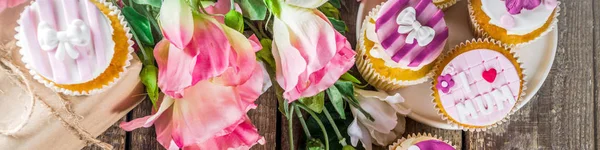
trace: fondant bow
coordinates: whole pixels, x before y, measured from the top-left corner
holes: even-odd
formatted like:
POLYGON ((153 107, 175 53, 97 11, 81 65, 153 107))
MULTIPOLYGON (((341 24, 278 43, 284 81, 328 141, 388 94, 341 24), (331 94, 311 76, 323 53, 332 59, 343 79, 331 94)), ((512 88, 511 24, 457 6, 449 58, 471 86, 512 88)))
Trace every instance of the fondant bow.
POLYGON ((58 60, 64 60, 65 54, 69 55, 72 59, 77 59, 79 56, 79 52, 72 46, 85 46, 90 44, 91 39, 90 30, 85 24, 82 20, 77 19, 71 22, 68 26, 67 31, 57 31, 51 27, 48 23, 42 21, 38 25, 38 41, 41 47, 45 51, 51 51, 56 49, 55 58, 58 60))
POLYGON ((434 30, 430 27, 426 26, 422 26, 420 22, 416 19, 416 10, 412 7, 408 7, 402 11, 398 16, 396 20, 397 24, 399 25, 398 32, 402 34, 408 34, 406 38, 405 42, 409 44, 413 44, 414 39, 416 39, 419 46, 425 46, 430 43, 433 39, 435 35, 435 30, 434 30))

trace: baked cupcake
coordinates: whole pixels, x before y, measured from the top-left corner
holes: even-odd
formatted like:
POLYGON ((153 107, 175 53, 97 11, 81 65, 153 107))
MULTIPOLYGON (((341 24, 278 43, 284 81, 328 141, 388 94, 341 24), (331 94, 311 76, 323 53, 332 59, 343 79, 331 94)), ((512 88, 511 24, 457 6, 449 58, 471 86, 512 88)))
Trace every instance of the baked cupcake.
POLYGON ((445 141, 440 138, 436 136, 432 136, 431 134, 424 134, 418 133, 420 134, 416 134, 408 135, 407 137, 400 139, 396 142, 393 145, 389 146, 389 150, 455 150, 456 148, 449 141, 445 141))
POLYGON ((476 36, 484 38, 492 38, 500 41, 511 47, 532 42, 543 36, 556 27, 559 9, 557 0, 468 0, 468 6, 471 19, 472 27, 476 36))
POLYGON ((112 86, 124 73, 132 57, 133 45, 127 24, 117 7, 103 0, 38 0, 31 3, 22 13, 18 23, 16 39, 22 55, 22 60, 35 79, 54 90, 69 95, 89 95, 97 93, 112 86))
POLYGON ((450 123, 466 130, 474 130, 478 131, 493 127, 503 122, 508 115, 512 113, 516 105, 524 94, 525 84, 522 66, 509 48, 494 40, 481 39, 466 42, 459 45, 446 56, 442 57, 436 65, 432 89, 435 104, 439 114, 450 123))
POLYGON ((443 10, 445 10, 449 8, 451 6, 457 3, 458 0, 433 0, 433 3, 439 8, 443 10))
POLYGON ((381 90, 389 91, 398 89, 402 87, 426 82, 430 75, 433 65, 434 60, 441 54, 445 47, 448 36, 448 29, 445 22, 443 11, 436 7, 431 0, 390 0, 374 8, 364 20, 359 40, 357 66, 363 77, 372 85, 381 90))

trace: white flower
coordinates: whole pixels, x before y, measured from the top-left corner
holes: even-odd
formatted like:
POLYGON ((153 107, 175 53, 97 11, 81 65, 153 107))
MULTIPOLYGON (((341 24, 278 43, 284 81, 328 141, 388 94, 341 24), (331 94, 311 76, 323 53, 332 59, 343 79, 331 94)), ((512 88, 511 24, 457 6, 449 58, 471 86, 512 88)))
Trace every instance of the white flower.
POLYGON ((361 107, 373 117, 374 121, 367 119, 366 116, 357 109, 353 107, 350 107, 355 119, 348 128, 348 133, 351 139, 352 146, 356 146, 360 140, 364 148, 368 150, 372 149, 372 144, 380 145, 384 146, 392 143, 400 135, 404 133, 405 125, 405 118, 402 116, 407 114, 411 111, 398 104, 404 102, 404 98, 399 95, 401 94, 390 95, 384 92, 368 91, 356 89, 356 95, 361 107))

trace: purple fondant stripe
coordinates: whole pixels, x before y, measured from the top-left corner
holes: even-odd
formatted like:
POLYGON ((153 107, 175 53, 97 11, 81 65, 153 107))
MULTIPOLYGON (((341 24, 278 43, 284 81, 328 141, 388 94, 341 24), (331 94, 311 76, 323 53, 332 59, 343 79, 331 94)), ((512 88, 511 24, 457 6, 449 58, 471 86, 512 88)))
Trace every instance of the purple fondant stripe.
POLYGON ((442 10, 438 10, 431 19, 427 22, 426 26, 434 28, 433 27, 436 25, 443 19, 444 15, 444 14, 442 10))
POLYGON ((401 36, 399 32, 395 31, 397 32, 394 32, 384 40, 381 43, 382 47, 387 50, 390 46, 392 46, 397 39, 401 36))
POLYGON ((376 21, 376 31, 378 31, 383 24, 384 24, 392 18, 398 13, 402 6, 403 6, 409 1, 407 0, 398 0, 387 10, 390 10, 379 16, 376 21))
POLYGON ((424 59, 429 55, 432 53, 447 39, 448 35, 448 30, 446 27, 440 34, 436 35, 432 42, 428 45, 426 46, 424 50, 422 50, 408 66, 411 67, 415 67, 419 66, 424 59))
POLYGON ((428 5, 431 4, 431 0, 422 0, 414 7, 416 11, 416 16, 419 16, 425 9, 425 7, 426 9, 428 5))
POLYGON ((403 46, 398 51, 392 58, 393 61, 397 62, 409 53, 409 51, 413 49, 417 44, 416 40, 412 43, 414 44, 407 44, 403 46))

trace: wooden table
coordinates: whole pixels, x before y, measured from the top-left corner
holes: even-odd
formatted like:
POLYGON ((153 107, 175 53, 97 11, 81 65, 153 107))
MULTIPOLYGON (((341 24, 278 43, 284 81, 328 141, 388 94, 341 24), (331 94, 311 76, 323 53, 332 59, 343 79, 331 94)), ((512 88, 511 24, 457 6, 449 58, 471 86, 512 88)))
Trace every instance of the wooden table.
MULTIPOLYGON (((513 115, 508 122, 494 129, 479 133, 473 132, 453 131, 438 129, 407 119, 405 135, 410 133, 427 132, 439 135, 449 140, 463 149, 596 149, 600 146, 598 125, 599 115, 598 94, 600 94, 600 49, 600 0, 562 0, 562 10, 559 25, 559 42, 557 55, 550 75, 541 89, 530 103, 513 115)), ((277 110, 277 102, 272 89, 257 101, 259 107, 249 113, 252 120, 266 140, 266 145, 256 146, 252 149, 287 149, 287 125, 285 119, 277 110)), ((118 128, 118 122, 100 136, 101 140, 109 142, 119 150, 126 149, 138 150, 165 149, 156 142, 154 128, 140 129, 128 133, 118 128)), ((343 8, 341 9, 342 17, 346 22, 350 31, 346 34, 351 43, 355 45, 355 19, 359 3, 354 0, 342 0, 343 8)), ((150 101, 145 101, 121 120, 123 121, 150 115, 151 105, 150 101)), ((301 130, 297 129, 296 135, 301 134, 301 130)), ((84 149, 97 149, 94 147, 87 147, 84 149)))

